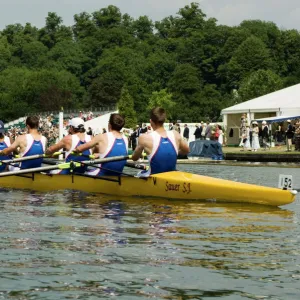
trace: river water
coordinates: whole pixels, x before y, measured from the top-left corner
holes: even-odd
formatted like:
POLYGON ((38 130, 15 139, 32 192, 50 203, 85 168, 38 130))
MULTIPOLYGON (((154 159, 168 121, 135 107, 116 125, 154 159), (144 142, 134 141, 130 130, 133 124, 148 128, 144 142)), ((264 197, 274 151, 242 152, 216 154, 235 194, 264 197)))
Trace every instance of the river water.
MULTIPOLYGON (((24 191, 14 191, 0 190, 0 299, 103 299, 107 298, 132 299, 300 299, 300 217, 299 196, 295 203, 279 208, 259 206, 210 203, 186 203, 177 201, 137 199, 120 199, 99 195, 91 195, 78 192, 65 192, 39 193, 24 191)), ((259 167, 243 167, 180 165, 179 169, 221 178, 270 186, 277 186, 278 174, 292 174, 294 178, 294 186, 300 189, 300 173, 298 169, 290 169, 259 167)))

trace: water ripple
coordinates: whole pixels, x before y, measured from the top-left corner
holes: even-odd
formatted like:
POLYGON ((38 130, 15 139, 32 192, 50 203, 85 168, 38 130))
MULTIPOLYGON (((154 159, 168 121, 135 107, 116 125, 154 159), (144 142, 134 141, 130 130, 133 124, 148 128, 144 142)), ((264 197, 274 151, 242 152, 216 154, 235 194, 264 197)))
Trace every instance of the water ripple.
MULTIPOLYGON (((119 198, 75 192, 36 193, 23 191, 14 191, 0 190, 0 299, 102 299, 116 297, 123 299, 215 299, 300 299, 300 253, 299 240, 300 232, 298 224, 300 208, 299 203, 295 203, 283 208, 230 204, 173 202, 166 200, 138 199, 119 198)), ((181 166, 182 169, 219 177, 272 186, 277 186, 275 178, 281 170, 274 171, 267 168, 250 168, 215 166, 181 166)), ((288 174, 294 172, 295 179, 300 179, 295 170, 287 170, 288 174)))

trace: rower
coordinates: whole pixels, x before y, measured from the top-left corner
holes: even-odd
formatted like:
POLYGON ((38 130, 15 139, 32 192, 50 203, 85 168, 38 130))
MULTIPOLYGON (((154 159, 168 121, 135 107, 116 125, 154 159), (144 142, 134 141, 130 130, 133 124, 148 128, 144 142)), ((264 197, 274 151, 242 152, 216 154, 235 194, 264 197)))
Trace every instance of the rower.
MULTIPOLYGON (((125 124, 125 120, 123 116, 114 112, 110 117, 108 127, 108 132, 101 134, 95 136, 90 142, 80 146, 75 149, 75 152, 80 153, 94 147, 98 148, 100 158, 106 158, 116 156, 126 156, 128 153, 128 141, 127 137, 120 132, 125 124)), ((94 176, 117 176, 123 171, 126 161, 124 160, 122 161, 110 162, 101 164, 97 166, 97 169, 92 170, 87 174, 94 176)))
MULTIPOLYGON (((50 155, 62 149, 66 149, 66 157, 65 161, 68 162, 75 161, 77 162, 89 160, 89 156, 93 153, 90 150, 84 151, 82 156, 74 155, 73 151, 77 147, 81 145, 85 144, 91 141, 91 136, 85 133, 84 120, 78 117, 69 120, 69 135, 66 136, 56 144, 51 146, 46 150, 46 155, 50 155)), ((83 174, 87 169, 86 165, 81 167, 74 168, 74 172, 83 174)), ((59 173, 60 175, 70 174, 70 169, 66 169, 64 170, 60 170, 59 173)), ((52 173, 57 173, 56 171, 52 173)))
POLYGON ((139 143, 134 152, 132 156, 133 161, 137 161, 141 156, 144 150, 148 156, 150 167, 147 172, 140 172, 140 176, 149 176, 150 174, 154 174, 176 170, 176 165, 178 153, 185 155, 189 153, 189 147, 178 132, 174 130, 170 131, 166 131, 164 128, 164 123, 166 119, 166 111, 162 108, 158 107, 152 109, 150 113, 150 124, 154 131, 149 134, 141 135, 139 139, 139 143))
MULTIPOLYGON (((4 124, 3 121, 0 120, 0 151, 1 151, 9 147, 10 147, 11 143, 11 139, 7 136, 5 134, 4 124)), ((5 156, 0 156, 0 160, 7 160, 11 158, 9 155, 3 155, 5 156)), ((0 172, 7 170, 7 165, 3 164, 0 167, 0 172)))
MULTIPOLYGON (((19 153, 21 157, 25 157, 40 154, 44 154, 45 149, 47 141, 47 139, 38 132, 39 124, 39 118, 35 116, 28 116, 25 123, 28 131, 28 134, 18 136, 15 141, 8 147, 0 152, 0 155, 8 155, 13 152, 16 152, 19 148, 19 153)), ((42 163, 43 158, 40 158, 21 162, 19 166, 14 168, 14 170, 19 169, 26 169, 40 167, 42 163)))

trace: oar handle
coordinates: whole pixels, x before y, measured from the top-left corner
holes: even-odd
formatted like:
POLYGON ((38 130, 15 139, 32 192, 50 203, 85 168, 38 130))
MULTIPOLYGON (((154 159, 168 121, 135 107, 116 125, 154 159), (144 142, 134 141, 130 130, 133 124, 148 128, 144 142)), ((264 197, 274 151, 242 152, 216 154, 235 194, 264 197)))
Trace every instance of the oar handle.
POLYGON ((87 155, 82 153, 72 152, 71 153, 72 155, 85 157, 86 158, 95 159, 95 155, 87 155))

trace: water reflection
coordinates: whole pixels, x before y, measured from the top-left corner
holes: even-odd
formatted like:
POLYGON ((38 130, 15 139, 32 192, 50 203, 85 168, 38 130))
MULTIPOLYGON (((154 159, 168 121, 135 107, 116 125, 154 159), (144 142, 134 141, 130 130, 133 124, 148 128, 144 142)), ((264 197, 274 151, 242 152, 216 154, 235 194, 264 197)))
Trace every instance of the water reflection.
POLYGON ((221 297, 231 299, 276 299, 286 299, 286 287, 290 288, 288 299, 296 299, 300 292, 299 283, 299 230, 297 222, 299 211, 295 203, 292 209, 249 205, 204 203, 191 203, 154 199, 120 198, 74 192, 61 191, 50 193, 14 192, 0 191, 0 298, 31 299, 75 299, 103 298, 115 296, 126 299, 144 298, 173 299, 200 299, 221 297))

